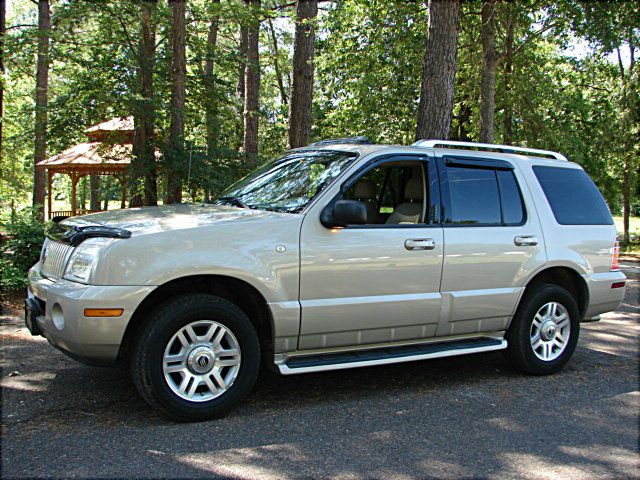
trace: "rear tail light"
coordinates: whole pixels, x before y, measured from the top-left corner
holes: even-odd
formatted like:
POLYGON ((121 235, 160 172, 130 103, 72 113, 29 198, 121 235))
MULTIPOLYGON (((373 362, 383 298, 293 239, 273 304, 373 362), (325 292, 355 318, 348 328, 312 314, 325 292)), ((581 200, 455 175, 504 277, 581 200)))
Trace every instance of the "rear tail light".
POLYGON ((619 240, 617 235, 614 239, 614 241, 612 250, 611 267, 611 271, 615 271, 619 270, 619 240))

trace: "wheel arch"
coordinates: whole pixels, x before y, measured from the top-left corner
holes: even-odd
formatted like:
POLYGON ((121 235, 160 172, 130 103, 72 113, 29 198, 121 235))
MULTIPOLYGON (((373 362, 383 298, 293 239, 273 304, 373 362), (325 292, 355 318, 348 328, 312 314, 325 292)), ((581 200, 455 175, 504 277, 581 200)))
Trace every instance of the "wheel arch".
POLYGON ((191 293, 207 293, 215 295, 230 301, 244 311, 254 325, 258 334, 262 353, 265 355, 273 351, 274 337, 273 320, 270 309, 265 298, 255 287, 243 280, 225 275, 195 275, 173 279, 160 286, 149 293, 136 309, 125 330, 118 355, 119 360, 128 360, 133 348, 136 336, 142 327, 151 321, 149 314, 161 304, 180 295, 191 293))
POLYGON ((551 266, 538 272, 529 279, 518 303, 518 308, 527 293, 541 284, 548 283, 557 285, 568 291, 576 301, 581 318, 586 313, 589 301, 589 292, 587 284, 583 277, 573 268, 566 266, 551 266))

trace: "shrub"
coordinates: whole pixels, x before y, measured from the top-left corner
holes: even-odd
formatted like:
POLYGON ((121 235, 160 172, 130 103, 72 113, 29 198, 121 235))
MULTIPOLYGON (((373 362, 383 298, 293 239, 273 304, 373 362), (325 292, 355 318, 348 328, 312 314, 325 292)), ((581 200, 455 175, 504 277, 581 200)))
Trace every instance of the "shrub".
POLYGON ((39 220, 30 207, 9 215, 5 218, 0 218, 0 290, 4 292, 14 291, 26 287, 28 271, 38 260, 44 239, 44 225, 39 220))

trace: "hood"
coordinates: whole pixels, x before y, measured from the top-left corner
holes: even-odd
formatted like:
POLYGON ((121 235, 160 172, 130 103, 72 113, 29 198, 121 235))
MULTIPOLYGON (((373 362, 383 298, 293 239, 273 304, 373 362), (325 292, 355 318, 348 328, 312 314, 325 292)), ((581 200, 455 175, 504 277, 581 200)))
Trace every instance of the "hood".
POLYGON ((164 206, 133 208, 101 212, 67 219, 60 223, 64 225, 81 227, 98 225, 121 228, 129 231, 134 235, 195 228, 216 224, 268 218, 279 218, 290 214, 223 206, 203 204, 177 204, 164 206))

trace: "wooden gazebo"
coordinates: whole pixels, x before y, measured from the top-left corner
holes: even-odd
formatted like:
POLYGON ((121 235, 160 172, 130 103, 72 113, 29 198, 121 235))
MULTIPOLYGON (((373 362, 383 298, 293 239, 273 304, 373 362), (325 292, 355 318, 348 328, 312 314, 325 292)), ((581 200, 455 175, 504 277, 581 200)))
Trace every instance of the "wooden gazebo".
POLYGON ((122 191, 121 208, 126 208, 126 175, 131 159, 133 135, 133 120, 131 116, 126 118, 115 118, 86 129, 88 141, 74 146, 44 161, 40 164, 46 169, 48 185, 48 219, 58 216, 65 217, 94 212, 96 210, 78 210, 77 205, 77 183, 83 177, 89 175, 113 175, 121 182, 122 191), (70 176, 72 183, 71 210, 61 211, 52 211, 52 193, 53 178, 54 174, 65 174, 70 176))

